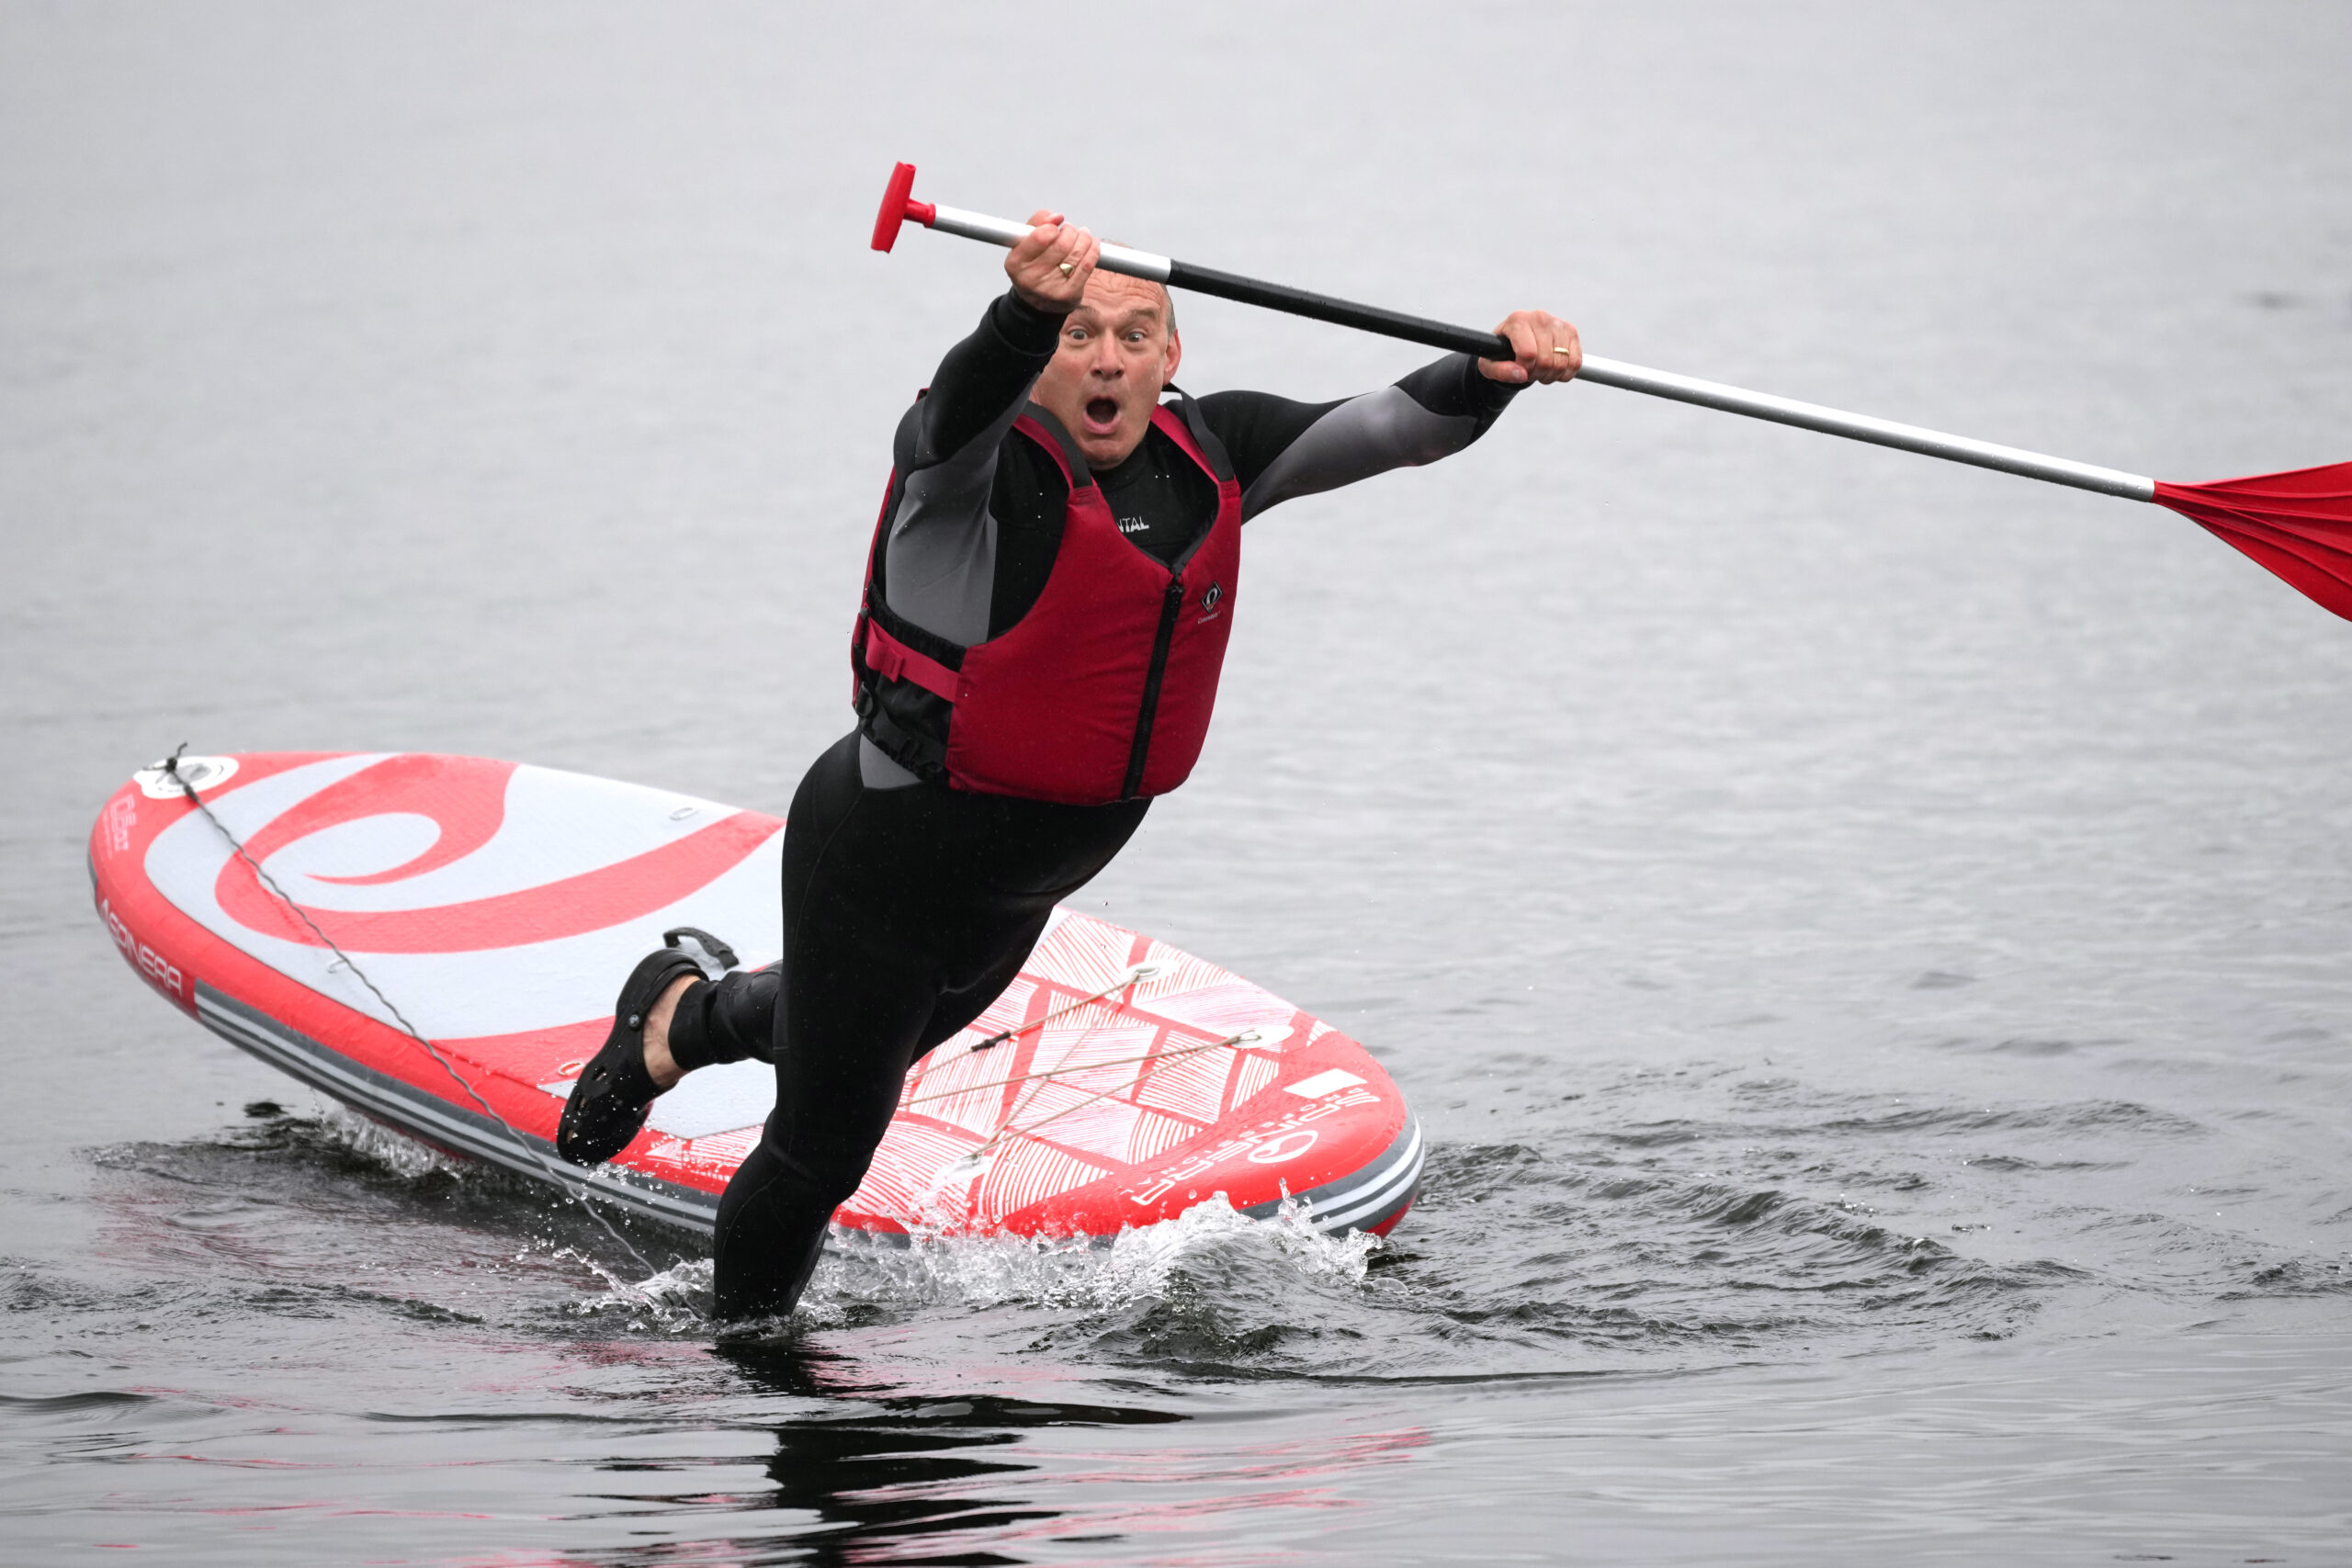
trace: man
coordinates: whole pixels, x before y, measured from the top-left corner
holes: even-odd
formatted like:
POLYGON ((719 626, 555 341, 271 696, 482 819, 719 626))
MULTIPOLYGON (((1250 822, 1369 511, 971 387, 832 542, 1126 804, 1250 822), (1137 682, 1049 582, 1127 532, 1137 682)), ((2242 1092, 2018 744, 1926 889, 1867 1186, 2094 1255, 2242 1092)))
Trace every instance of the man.
POLYGON ((860 1182, 913 1063, 981 1013, 1019 971, 1052 911, 1107 865, 1139 825, 1151 797, 1182 784, 1202 748, 1236 603, 1240 525, 1282 501, 1452 454, 1477 438, 1526 383, 1567 380, 1581 363, 1574 327, 1544 312, 1517 311, 1498 327, 1518 353, 1508 362, 1450 355, 1375 393, 1317 406, 1248 391, 1162 402, 1182 359, 1170 299, 1159 285, 1095 270, 1101 247, 1087 231, 1043 210, 1004 263, 1011 284, 901 421, 852 651, 859 725, 812 765, 793 800, 783 853, 784 956, 777 965, 710 982, 678 947, 649 954, 622 987, 612 1034, 574 1088, 558 1139, 564 1156, 592 1166, 618 1153, 641 1127, 650 1100, 695 1066, 757 1056, 775 1064, 779 1092, 763 1137, 722 1196, 716 1234, 715 1306, 723 1318, 788 1312, 807 1283, 833 1211, 860 1182))

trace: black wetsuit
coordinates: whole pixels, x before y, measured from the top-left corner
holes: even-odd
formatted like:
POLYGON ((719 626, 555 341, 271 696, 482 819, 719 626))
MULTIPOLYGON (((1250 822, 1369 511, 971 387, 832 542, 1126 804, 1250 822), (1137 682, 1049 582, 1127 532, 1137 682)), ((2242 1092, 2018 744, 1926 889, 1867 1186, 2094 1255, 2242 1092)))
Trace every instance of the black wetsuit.
MULTIPOLYGON (((963 791, 909 773, 854 731, 817 759, 792 802, 783 855, 784 956, 775 966, 688 988, 671 1029, 671 1051, 687 1067, 759 1055, 775 1064, 778 1097, 763 1139, 732 1179, 718 1212, 715 1280, 718 1313, 729 1318, 788 1311, 815 1265, 832 1211, 856 1189, 892 1116, 908 1069, 986 1010, 1027 958, 1054 908, 1102 871, 1140 824, 1148 801, 1076 807, 963 791)), ((939 636, 967 645, 1006 630, 1035 603, 1052 566, 1068 502, 1062 479, 1038 446, 1011 433, 1033 381, 1054 354, 1062 321, 1006 294, 992 303, 978 329, 947 354, 929 391, 902 420, 893 449, 904 497, 883 539, 889 607, 939 636)), ((1233 459, 1247 519, 1283 501, 1459 450, 1492 424, 1515 389, 1483 378, 1468 357, 1452 355, 1360 398, 1311 405, 1255 392, 1212 393, 1198 400, 1206 423, 1233 459)), ((1214 519, 1217 497, 1201 471, 1155 429, 1122 465, 1094 473, 1123 534, 1170 562, 1214 519)))

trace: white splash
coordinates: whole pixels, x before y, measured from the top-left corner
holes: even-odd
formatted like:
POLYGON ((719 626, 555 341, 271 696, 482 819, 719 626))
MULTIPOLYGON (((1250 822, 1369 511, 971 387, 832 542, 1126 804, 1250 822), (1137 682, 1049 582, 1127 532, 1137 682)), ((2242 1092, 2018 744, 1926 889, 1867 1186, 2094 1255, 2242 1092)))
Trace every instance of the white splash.
POLYGON ((797 1314, 813 1327, 840 1323, 857 1308, 875 1305, 985 1308, 1017 1304, 1100 1312, 1162 1295, 1180 1269, 1214 1252, 1248 1248, 1264 1262, 1315 1280, 1361 1286, 1380 1239, 1360 1232, 1331 1237, 1314 1229, 1304 1203, 1293 1199, 1265 1221, 1239 1214, 1220 1191, 1170 1221, 1122 1232, 1105 1244, 1098 1239, 916 1234, 900 1243, 837 1235, 820 1263, 797 1314))
POLYGON ((434 1173, 460 1177, 479 1168, 454 1158, 336 1104, 323 1104, 317 1121, 321 1135, 329 1142, 381 1167, 404 1179, 413 1180, 434 1173))
MULTIPOLYGON (((1317 1231, 1303 1201, 1289 1199, 1266 1220, 1252 1219, 1236 1211, 1220 1191, 1172 1219, 1104 1238, 960 1235, 943 1227, 900 1238, 834 1231, 791 1324, 805 1328, 841 1327, 873 1309, 987 1309, 1021 1305, 1081 1314, 1113 1310, 1163 1297, 1184 1269, 1216 1264, 1345 1288, 1362 1287, 1381 1238, 1357 1231, 1335 1237, 1317 1231)), ((637 1280, 571 1247, 536 1244, 516 1259, 538 1253, 590 1269, 605 1287, 574 1302, 570 1310, 582 1317, 624 1313, 632 1330, 708 1332, 713 1266, 708 1258, 687 1260, 637 1280)))
POLYGON ((592 1316, 616 1310, 635 1314, 629 1327, 645 1327, 644 1318, 663 1331, 674 1333, 698 1330, 708 1325, 705 1311, 710 1293, 712 1264, 707 1258, 685 1260, 640 1280, 627 1280, 594 1258, 568 1247, 551 1248, 548 1256, 580 1264, 605 1281, 605 1291, 575 1303, 571 1310, 578 1315, 592 1316))

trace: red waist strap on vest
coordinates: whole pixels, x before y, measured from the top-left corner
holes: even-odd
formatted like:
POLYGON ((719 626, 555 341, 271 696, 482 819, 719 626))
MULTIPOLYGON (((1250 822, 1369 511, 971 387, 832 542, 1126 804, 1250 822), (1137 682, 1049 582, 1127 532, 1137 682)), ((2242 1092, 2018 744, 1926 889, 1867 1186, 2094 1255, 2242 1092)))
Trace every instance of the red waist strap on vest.
POLYGON ((1012 627, 981 643, 925 653, 913 643, 941 641, 888 612, 869 565, 867 607, 853 650, 863 729, 900 761, 942 774, 956 788, 1073 804, 1100 804, 1172 791, 1187 778, 1204 743, 1231 623, 1239 563, 1240 491, 1218 452, 1213 458, 1186 420, 1162 406, 1152 423, 1217 483, 1218 506, 1210 526, 1172 569, 1122 535, 1099 489, 1052 429, 1033 414, 1015 423, 1014 431, 1041 446, 1070 482, 1061 539, 1048 579, 1033 606, 1012 627), (910 684, 938 702, 899 694, 910 684))
POLYGON ((910 682, 952 704, 959 695, 958 671, 898 640, 876 621, 868 617, 865 621, 864 666, 884 680, 910 682))

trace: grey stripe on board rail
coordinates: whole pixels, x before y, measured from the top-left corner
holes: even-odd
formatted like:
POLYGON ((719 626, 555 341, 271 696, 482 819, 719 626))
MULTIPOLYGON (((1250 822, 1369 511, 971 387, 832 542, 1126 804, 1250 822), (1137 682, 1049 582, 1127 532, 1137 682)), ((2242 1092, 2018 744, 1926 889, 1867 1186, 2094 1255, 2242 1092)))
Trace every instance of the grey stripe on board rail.
POLYGON ((595 1198, 660 1222, 708 1235, 714 1226, 717 1196, 643 1177, 623 1178, 609 1167, 571 1179, 549 1143, 510 1133, 499 1123, 383 1073, 351 1061, 199 980, 194 988, 198 1020, 224 1039, 362 1113, 422 1141, 569 1191, 585 1189, 595 1198), (515 1136, 527 1138, 533 1148, 517 1147, 515 1136))
MULTIPOLYGON (((1425 1159, 1424 1141, 1418 1119, 1411 1116, 1385 1153, 1367 1166, 1322 1187, 1291 1195, 1306 1205, 1309 1223, 1318 1233, 1336 1234, 1378 1222, 1406 1204, 1416 1192, 1425 1159)), ((1251 1206, 1242 1212, 1252 1218, 1269 1218, 1278 1212, 1282 1200, 1251 1206)))

